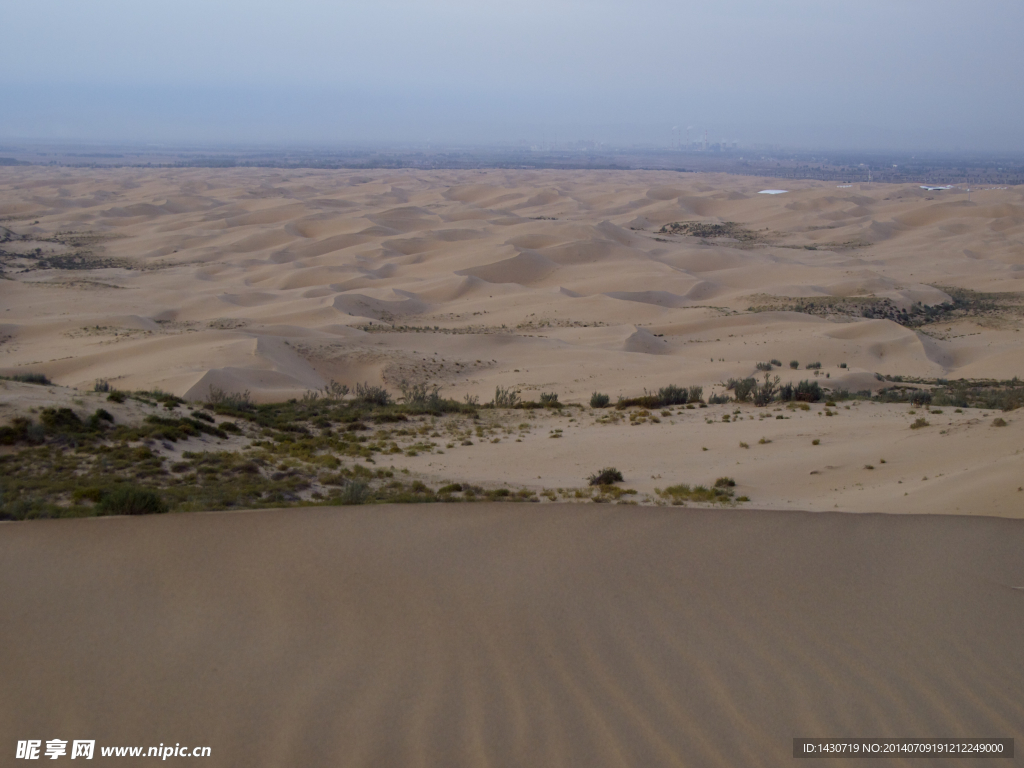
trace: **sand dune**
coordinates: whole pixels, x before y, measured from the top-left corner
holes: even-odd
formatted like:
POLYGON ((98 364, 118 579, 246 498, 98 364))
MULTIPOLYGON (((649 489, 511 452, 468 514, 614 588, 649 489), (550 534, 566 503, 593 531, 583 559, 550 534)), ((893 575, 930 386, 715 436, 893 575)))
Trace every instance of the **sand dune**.
MULTIPOLYGON (((594 390, 625 396, 673 382, 721 392, 727 379, 752 375, 758 362, 781 360, 783 381, 814 377, 803 365, 819 361, 821 384, 877 390, 879 376, 1007 379, 1024 374, 1020 293, 1024 293, 1024 191, 1017 188, 975 191, 969 203, 963 190, 924 191, 913 185, 858 184, 844 190, 823 182, 793 181, 786 195, 758 195, 770 182, 748 177, 651 172, 513 171, 462 172, 77 169, 7 167, 0 169, 0 211, 17 239, 4 243, 4 280, 0 280, 0 374, 43 372, 59 384, 89 391, 98 378, 124 388, 159 388, 196 398, 212 386, 250 391, 258 401, 297 397, 334 379, 351 387, 367 379, 396 390, 400 380, 439 385, 448 396, 490 398, 499 384, 528 393, 556 391, 562 402, 586 403, 594 390), (1008 296, 1007 309, 918 328, 848 313, 857 302, 886 300, 899 309, 948 301, 958 288, 1008 296), (663 234, 660 226, 677 221, 739 224, 745 239, 663 234), (805 299, 851 303, 842 311, 808 314, 794 309, 805 299), (269 343, 292 346, 289 361, 267 353, 269 343), (52 260, 78 253, 92 269, 52 260)), ((994 495, 1009 507, 1005 489, 994 495)))
MULTIPOLYGON (((430 505, 409 507, 335 508, 5 524, 0 539, 0 610, 10 625, 1 659, 0 728, 5 745, 22 738, 95 738, 99 746, 174 743, 211 746, 209 765, 491 766, 774 766, 790 764, 793 736, 983 735, 1024 738, 1021 521, 958 518, 526 505, 430 505)), ((931 760, 928 765, 964 765, 962 760, 931 760)), ((921 760, 891 760, 886 765, 919 765, 921 760)))

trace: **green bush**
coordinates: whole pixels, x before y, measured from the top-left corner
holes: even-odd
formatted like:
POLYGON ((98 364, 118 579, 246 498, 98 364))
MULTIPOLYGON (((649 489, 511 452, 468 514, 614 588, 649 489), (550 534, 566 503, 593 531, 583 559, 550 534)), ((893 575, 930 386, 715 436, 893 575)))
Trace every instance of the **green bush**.
POLYGON ((123 392, 115 390, 109 393, 107 399, 109 401, 114 402, 119 404, 125 402, 127 395, 123 392))
POLYGON ((70 433, 81 432, 85 430, 85 426, 79 417, 70 408, 44 408, 40 413, 40 420, 48 432, 59 433, 70 433))
POLYGON ((543 407, 556 407, 560 406, 557 393, 551 392, 549 393, 541 393, 540 398, 540 402, 543 407))
POLYGON ((753 393, 757 386, 755 379, 750 377, 741 380, 729 379, 727 383, 727 389, 733 390, 737 401, 746 402, 753 393))
POLYGON ((115 488, 102 495, 99 502, 100 511, 109 515, 139 515, 164 513, 168 511, 166 504, 154 491, 131 485, 123 485, 115 488))
POLYGON ((799 402, 818 402, 822 399, 823 395, 822 389, 818 383, 807 380, 803 380, 796 385, 793 394, 793 399, 799 402))
POLYGON ((796 360, 791 360, 789 364, 789 367, 794 370, 799 368, 799 362, 796 360))
POLYGON ((595 409, 607 407, 610 403, 610 399, 609 395, 594 391, 590 399, 590 406, 595 409))
POLYGON ((392 400, 390 393, 382 386, 372 385, 368 383, 357 383, 355 393, 357 399, 367 404, 379 406, 383 407, 391 404, 392 400))

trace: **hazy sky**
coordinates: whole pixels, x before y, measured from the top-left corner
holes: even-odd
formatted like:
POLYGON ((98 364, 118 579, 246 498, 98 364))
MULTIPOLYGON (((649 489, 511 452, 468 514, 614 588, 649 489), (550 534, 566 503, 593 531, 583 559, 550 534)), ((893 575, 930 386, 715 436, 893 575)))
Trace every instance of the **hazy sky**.
POLYGON ((669 143, 673 125, 709 131, 710 139, 824 147, 1024 150, 1024 3, 1019 0, 709 0, 699 3, 662 0, 521 0, 512 3, 469 0, 178 0, 161 4, 131 0, 2 0, 5 35, 0 51, 0 139, 67 139, 246 143, 388 141, 474 142, 595 140, 619 143, 669 143))

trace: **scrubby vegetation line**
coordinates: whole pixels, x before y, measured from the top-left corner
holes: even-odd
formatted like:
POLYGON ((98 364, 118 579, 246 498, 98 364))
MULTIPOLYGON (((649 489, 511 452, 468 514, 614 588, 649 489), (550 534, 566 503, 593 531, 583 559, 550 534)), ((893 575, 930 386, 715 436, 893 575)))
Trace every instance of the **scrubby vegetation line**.
MULTIPOLYGON (((562 403, 557 392, 539 392, 539 400, 524 401, 515 386, 497 386, 493 400, 482 405, 476 397, 447 398, 437 386, 402 383, 398 395, 375 383, 356 384, 354 391, 333 381, 321 389, 284 402, 257 404, 249 393, 211 389, 205 403, 194 403, 160 390, 123 392, 100 380, 90 397, 108 407, 60 407, 32 408, 0 428, 0 517, 13 519, 318 504, 492 500, 536 500, 540 497, 626 502, 636 491, 620 486, 622 474, 610 466, 584 479, 590 489, 542 490, 482 487, 471 483, 442 482, 435 490, 405 470, 377 465, 389 457, 440 454, 460 446, 524 440, 539 414, 524 413, 518 427, 486 413, 542 410, 575 421, 588 407, 581 403, 562 403), (118 422, 106 403, 136 409, 130 424, 118 422)), ((837 401, 860 399, 938 409, 942 406, 1011 410, 1024 406, 1024 381, 951 381, 875 375, 883 386, 875 393, 829 389, 814 379, 782 384, 778 376, 764 370, 762 378, 731 379, 705 399, 703 387, 670 385, 613 403, 608 395, 595 391, 588 400, 596 425, 656 425, 664 418, 718 403, 788 404, 789 409, 809 409, 809 404, 827 400, 822 416, 834 416, 837 401)), ((656 503, 719 503, 733 500, 729 485, 691 486, 679 484, 657 492, 656 503)), ((43 386, 54 386, 42 373, 27 373, 8 379, 43 386)), ((554 427, 546 437, 562 438, 564 429, 554 427)), ((921 417, 910 426, 919 430, 930 425, 921 417)), ((1006 426, 1006 419, 995 419, 992 426, 1006 426)), ((772 417, 766 407, 760 418, 772 417)))

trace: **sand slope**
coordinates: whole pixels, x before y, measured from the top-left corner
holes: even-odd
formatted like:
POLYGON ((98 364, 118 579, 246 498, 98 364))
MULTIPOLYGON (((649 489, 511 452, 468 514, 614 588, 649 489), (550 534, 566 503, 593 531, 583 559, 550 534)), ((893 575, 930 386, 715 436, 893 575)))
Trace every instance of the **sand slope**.
POLYGON ((885 297, 901 307, 948 298, 936 285, 1019 293, 1024 289, 1024 194, 1019 188, 977 189, 969 203, 963 190, 925 191, 914 185, 857 184, 843 190, 825 182, 794 181, 785 195, 757 195, 768 182, 749 177, 659 172, 391 171, 59 169, 0 168, 0 216, 17 235, 43 239, 4 244, 11 253, 40 248, 46 254, 67 253, 72 246, 44 240, 60 232, 89 232, 91 255, 103 269, 34 269, 30 260, 10 265, 0 283, 4 330, 0 343, 0 372, 42 371, 61 384, 89 387, 99 377, 125 388, 158 387, 199 398, 203 381, 220 381, 265 400, 297 395, 333 377, 350 385, 366 377, 395 386, 401 378, 425 379, 420 360, 454 330, 460 333, 431 379, 452 392, 490 396, 496 384, 538 384, 536 377, 510 376, 540 350, 557 350, 563 369, 557 377, 563 399, 590 395, 574 385, 573 369, 592 367, 596 353, 608 368, 629 368, 629 378, 610 374, 607 389, 630 384, 635 391, 670 370, 685 370, 689 384, 712 385, 722 373, 704 362, 725 359, 731 376, 745 376, 762 357, 817 359, 827 366, 845 362, 854 371, 937 377, 1008 377, 1024 374, 1019 317, 931 330, 932 340, 884 321, 867 324, 833 344, 835 319, 777 316, 770 332, 756 316, 741 337, 728 324, 733 315, 769 297, 885 297), (616 327, 626 338, 638 325, 667 335, 668 345, 597 346, 584 336, 552 340, 546 328, 594 326, 616 327), (735 239, 658 235, 659 226, 672 221, 736 222, 765 239, 754 247, 735 239), (270 336, 303 344, 312 377, 246 344, 230 344, 270 336), (683 331, 696 323, 710 331, 697 343, 683 331), (341 325, 354 329, 339 348, 333 329, 341 325), (371 322, 391 332, 367 336, 362 330, 371 322), (459 367, 477 360, 494 360, 485 370, 459 367), (495 353, 494 335, 506 336, 495 353))
POLYGON ((789 764, 793 736, 1002 736, 1024 738, 1024 574, 1021 520, 528 505, 432 505, 413 507, 316 509, 3 524, 0 528, 0 606, 6 647, 0 658, 0 730, 5 748, 24 738, 96 738, 100 744, 209 744, 216 766, 344 765, 351 766, 773 766, 789 764))

